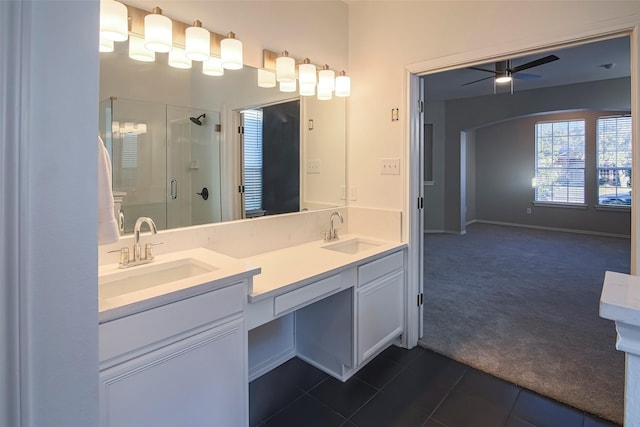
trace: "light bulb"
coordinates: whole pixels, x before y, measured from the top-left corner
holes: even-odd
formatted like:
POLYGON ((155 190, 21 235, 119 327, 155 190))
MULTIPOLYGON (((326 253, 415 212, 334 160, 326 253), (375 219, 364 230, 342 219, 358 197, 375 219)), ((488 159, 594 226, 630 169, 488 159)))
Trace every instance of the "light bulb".
POLYGON ((146 48, 156 52, 166 53, 172 51, 172 23, 170 19, 162 15, 162 11, 159 7, 155 7, 152 11, 152 14, 146 15, 144 19, 145 37, 145 44, 146 48))
POLYGON ((201 22, 197 19, 192 26, 187 28, 185 32, 185 47, 186 57, 192 60, 199 61, 206 61, 210 55, 210 32, 201 26, 201 22))
POLYGON ((226 38, 220 42, 221 60, 223 68, 232 70, 243 69, 243 51, 242 42, 235 38, 235 34, 233 32, 229 32, 226 38))
POLYGON ((284 51, 281 56, 276 58, 276 80, 279 82, 295 82, 296 78, 295 67, 295 60, 288 56, 288 52, 284 51))
POLYGON ((100 0, 100 38, 105 40, 116 41, 125 41, 128 37, 128 16, 127 7, 123 4, 114 0, 100 0))

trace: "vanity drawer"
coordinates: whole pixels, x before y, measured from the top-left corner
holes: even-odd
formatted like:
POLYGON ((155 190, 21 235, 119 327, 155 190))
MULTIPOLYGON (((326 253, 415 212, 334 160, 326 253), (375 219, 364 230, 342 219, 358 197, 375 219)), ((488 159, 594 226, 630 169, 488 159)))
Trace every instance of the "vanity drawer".
POLYGON ((391 272, 399 269, 403 267, 404 259, 403 251, 399 251, 379 259, 360 266, 358 268, 358 286, 361 286, 391 272))
POLYGON ((283 313, 299 308, 313 301, 329 295, 341 289, 342 285, 342 276, 338 274, 312 283, 303 287, 275 297, 274 300, 274 315, 278 316, 283 313))
POLYGON ((245 281, 236 284, 135 314, 105 323, 99 325, 99 361, 103 362, 121 356, 128 355, 118 358, 122 361, 163 345, 162 341, 177 335, 182 334, 232 315, 243 312, 246 299, 246 290, 245 281))

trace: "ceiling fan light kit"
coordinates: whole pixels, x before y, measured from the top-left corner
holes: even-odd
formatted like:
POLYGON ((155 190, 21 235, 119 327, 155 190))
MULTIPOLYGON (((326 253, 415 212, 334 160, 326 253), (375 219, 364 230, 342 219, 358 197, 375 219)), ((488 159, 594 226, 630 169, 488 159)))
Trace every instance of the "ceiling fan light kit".
POLYGON ((522 73, 522 71, 549 63, 560 59, 555 55, 549 55, 526 63, 515 67, 511 67, 511 60, 496 61, 494 70, 476 67, 469 67, 469 69, 491 73, 494 75, 491 76, 465 83, 461 85, 463 86, 469 85, 489 79, 493 79, 494 83, 494 95, 496 92, 496 85, 501 84, 511 83, 511 93, 513 93, 513 79, 521 79, 526 80, 539 78, 539 75, 522 73))

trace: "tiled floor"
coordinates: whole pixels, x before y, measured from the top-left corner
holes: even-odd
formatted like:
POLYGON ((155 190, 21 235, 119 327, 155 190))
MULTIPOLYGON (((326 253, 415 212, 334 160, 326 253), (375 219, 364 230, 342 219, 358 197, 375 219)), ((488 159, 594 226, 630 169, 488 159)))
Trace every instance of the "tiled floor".
POLYGON ((271 427, 277 426, 318 427, 344 426, 349 427, 410 427, 414 426, 433 427, 482 427, 486 426, 507 427, 553 426, 564 427, 593 427, 616 426, 611 423, 546 398, 419 347, 409 350, 391 346, 347 382, 342 383, 297 358, 293 359, 250 383, 250 426, 271 427))

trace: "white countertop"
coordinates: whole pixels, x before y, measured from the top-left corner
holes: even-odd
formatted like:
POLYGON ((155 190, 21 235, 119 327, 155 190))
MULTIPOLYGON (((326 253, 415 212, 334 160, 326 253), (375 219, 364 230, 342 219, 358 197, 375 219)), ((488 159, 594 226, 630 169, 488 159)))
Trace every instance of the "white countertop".
POLYGON ((640 326, 640 276, 634 276, 626 274, 608 271, 605 274, 604 282, 600 300, 600 317, 633 325, 640 326))
POLYGON ((196 295, 230 285, 250 276, 260 273, 260 268, 245 261, 235 259, 219 253, 203 248, 196 248, 156 256, 152 263, 121 269, 117 263, 101 266, 98 271, 99 283, 99 297, 98 301, 99 313, 99 324, 108 321, 153 308, 196 295), (151 268, 158 269, 169 263, 185 259, 189 259, 214 267, 214 271, 209 271, 186 278, 169 282, 116 295, 111 295, 102 287, 110 284, 100 285, 101 280, 128 275, 139 275, 151 268))
POLYGON ((407 246, 406 243, 386 241, 365 236, 353 235, 343 235, 337 241, 327 242, 319 240, 245 258, 243 260, 251 264, 260 266, 262 272, 253 278, 253 290, 249 294, 249 302, 254 303, 287 292, 354 266, 366 258, 382 256, 407 246), (378 243, 379 245, 367 250, 352 254, 343 253, 322 248, 325 246, 354 239, 358 238, 378 243))

